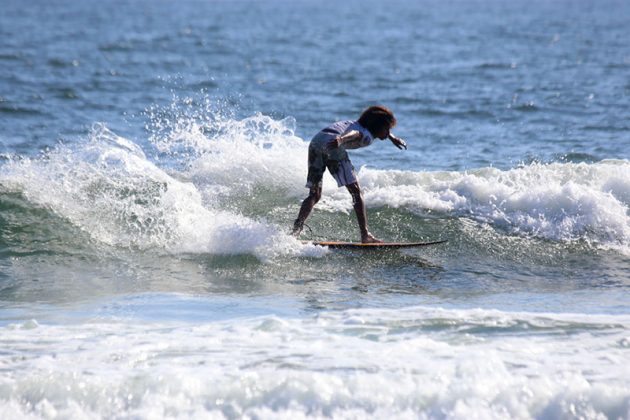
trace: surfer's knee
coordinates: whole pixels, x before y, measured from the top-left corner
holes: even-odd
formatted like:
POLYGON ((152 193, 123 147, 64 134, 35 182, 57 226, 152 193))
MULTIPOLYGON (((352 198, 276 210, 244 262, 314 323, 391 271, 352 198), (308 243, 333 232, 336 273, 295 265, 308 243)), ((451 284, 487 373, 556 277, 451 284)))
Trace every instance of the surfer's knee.
POLYGON ((308 199, 312 201, 314 202, 312 203, 317 203, 321 198, 322 191, 321 188, 312 188, 309 193, 308 199))

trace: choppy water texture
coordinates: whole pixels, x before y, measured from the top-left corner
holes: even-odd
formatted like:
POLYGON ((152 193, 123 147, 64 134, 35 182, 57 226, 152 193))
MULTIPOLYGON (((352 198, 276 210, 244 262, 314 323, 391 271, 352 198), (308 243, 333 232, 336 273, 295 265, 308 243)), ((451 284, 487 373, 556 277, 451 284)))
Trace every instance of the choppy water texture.
MULTIPOLYGON (((630 418, 630 161, 630 45, 629 4, 621 1, 314 2, 252 1, 21 2, 4 0, 0 22, 0 417, 5 418, 242 418, 630 418), (378 102, 392 107, 399 120, 395 133, 409 140, 409 150, 402 152, 385 141, 351 153, 368 208, 370 227, 377 236, 394 241, 449 239, 447 244, 423 249, 386 252, 332 252, 286 235, 305 192, 307 140, 330 121, 355 118, 365 106, 378 102)), ((316 207, 303 238, 357 240, 358 233, 349 195, 326 176, 323 199, 316 207)))

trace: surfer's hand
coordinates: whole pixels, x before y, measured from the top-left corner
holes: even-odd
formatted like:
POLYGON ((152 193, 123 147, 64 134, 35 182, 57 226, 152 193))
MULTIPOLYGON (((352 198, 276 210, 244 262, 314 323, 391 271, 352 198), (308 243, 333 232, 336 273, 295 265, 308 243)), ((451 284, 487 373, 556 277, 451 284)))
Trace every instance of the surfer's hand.
POLYGON ((326 143, 325 147, 326 151, 330 151, 331 150, 339 147, 340 143, 340 138, 338 137, 335 138, 326 143))
POLYGON ((406 151, 407 147, 407 143, 402 139, 397 137, 390 133, 389 138, 394 145, 400 150, 405 149, 406 151))

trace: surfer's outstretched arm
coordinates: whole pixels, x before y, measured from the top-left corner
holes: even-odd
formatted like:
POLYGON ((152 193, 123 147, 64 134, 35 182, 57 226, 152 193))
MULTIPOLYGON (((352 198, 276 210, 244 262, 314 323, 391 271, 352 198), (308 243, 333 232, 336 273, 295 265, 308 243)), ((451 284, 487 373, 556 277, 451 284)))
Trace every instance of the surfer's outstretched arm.
POLYGON ((367 215, 361 192, 360 188, 358 183, 354 183, 346 186, 351 195, 353 200, 353 206, 355 211, 361 234, 361 243, 381 243, 382 241, 376 238, 368 231, 367 222, 367 215))

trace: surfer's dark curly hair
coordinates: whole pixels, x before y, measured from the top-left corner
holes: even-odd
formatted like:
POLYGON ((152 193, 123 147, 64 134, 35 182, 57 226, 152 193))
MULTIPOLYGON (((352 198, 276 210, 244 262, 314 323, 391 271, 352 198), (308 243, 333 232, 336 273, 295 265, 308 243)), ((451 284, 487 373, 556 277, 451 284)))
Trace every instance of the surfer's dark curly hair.
POLYGON ((383 128, 393 128, 396 124, 396 119, 392 111, 384 106, 376 105, 369 107, 363 111, 358 121, 361 125, 367 129, 372 133, 375 133, 383 128))

